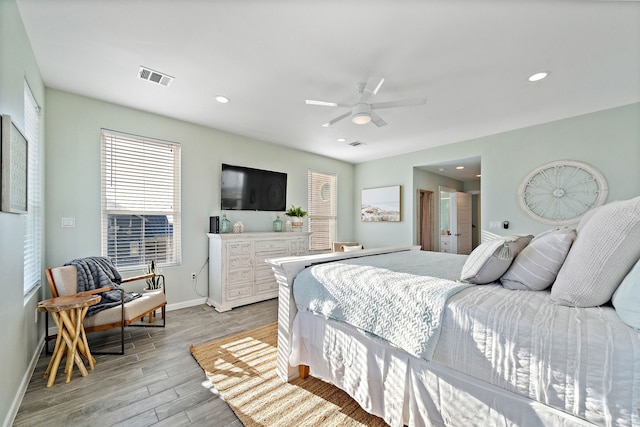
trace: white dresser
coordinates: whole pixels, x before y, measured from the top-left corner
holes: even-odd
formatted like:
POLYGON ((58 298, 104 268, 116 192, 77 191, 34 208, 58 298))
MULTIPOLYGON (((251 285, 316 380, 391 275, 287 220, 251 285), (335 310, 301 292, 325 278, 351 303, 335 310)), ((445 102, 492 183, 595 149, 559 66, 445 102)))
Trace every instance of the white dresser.
POLYGON ((278 296, 278 286, 271 268, 264 259, 288 256, 308 255, 310 232, 253 232, 234 234, 208 234, 209 240, 209 296, 207 303, 220 312, 227 311, 239 306, 274 298, 278 296))
POLYGON ((451 237, 450 235, 441 235, 440 238, 440 252, 452 253, 452 248, 451 237))

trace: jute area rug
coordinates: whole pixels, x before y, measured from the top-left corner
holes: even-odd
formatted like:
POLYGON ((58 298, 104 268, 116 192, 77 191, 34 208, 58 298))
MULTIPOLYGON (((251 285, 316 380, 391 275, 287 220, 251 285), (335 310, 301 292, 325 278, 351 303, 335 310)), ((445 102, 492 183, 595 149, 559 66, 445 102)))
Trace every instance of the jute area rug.
POLYGON ((277 332, 277 322, 268 325, 209 343, 190 347, 191 352, 217 391, 230 406, 246 427, 259 426, 271 427, 284 426, 387 426, 383 420, 366 412, 347 394, 333 385, 313 377, 302 380, 298 379, 286 384, 276 374, 277 332))

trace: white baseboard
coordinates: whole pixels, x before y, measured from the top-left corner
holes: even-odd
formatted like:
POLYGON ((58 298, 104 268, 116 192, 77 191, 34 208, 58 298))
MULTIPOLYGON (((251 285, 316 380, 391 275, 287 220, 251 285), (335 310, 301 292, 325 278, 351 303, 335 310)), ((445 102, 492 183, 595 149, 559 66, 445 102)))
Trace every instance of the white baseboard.
POLYGON ((194 306, 205 304, 207 299, 206 297, 202 297, 197 299, 173 304, 168 304, 166 308, 166 311, 171 311, 194 306))
POLYGON ((38 361, 44 345, 44 335, 39 341, 36 350, 32 356, 28 367, 23 377, 7 415, 3 422, 3 427, 8 427, 12 426, 25 394, 38 361))

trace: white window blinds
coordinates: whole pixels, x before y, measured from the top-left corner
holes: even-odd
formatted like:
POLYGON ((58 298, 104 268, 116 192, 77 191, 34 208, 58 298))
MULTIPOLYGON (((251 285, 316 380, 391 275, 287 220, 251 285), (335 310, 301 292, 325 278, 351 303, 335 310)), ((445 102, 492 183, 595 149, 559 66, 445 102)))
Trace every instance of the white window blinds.
POLYGON ((28 141, 27 206, 27 213, 24 217, 24 288, 24 295, 40 283, 42 267, 41 266, 42 216, 41 173, 39 157, 39 116, 40 108, 34 98, 26 80, 24 86, 24 105, 25 137, 28 141))
POLYGON ((180 148, 179 144, 115 132, 102 129, 102 254, 111 258, 118 268, 141 268, 154 259, 159 266, 175 265, 181 263, 180 212, 181 201, 180 188, 180 148))
POLYGON ((336 222, 337 210, 336 206, 337 194, 336 175, 310 170, 308 172, 308 217, 309 229, 312 233, 310 237, 310 251, 319 251, 330 250, 332 242, 335 241, 336 231, 336 222))

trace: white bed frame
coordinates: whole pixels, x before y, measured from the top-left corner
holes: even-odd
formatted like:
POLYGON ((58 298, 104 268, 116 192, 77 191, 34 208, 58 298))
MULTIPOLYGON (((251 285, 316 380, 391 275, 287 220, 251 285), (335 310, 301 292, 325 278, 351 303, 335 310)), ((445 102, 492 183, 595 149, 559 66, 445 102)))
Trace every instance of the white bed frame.
POLYGON ((294 257, 285 257, 265 260, 271 265, 279 286, 278 337, 277 374, 283 381, 287 382, 298 377, 300 372, 299 368, 290 366, 289 361, 289 355, 291 351, 292 325, 297 309, 293 300, 292 285, 294 279, 299 272, 312 265, 340 260, 380 254, 412 250, 420 250, 420 246, 399 246, 385 248, 369 249, 347 252, 340 252, 294 257))
MULTIPOLYGON (((362 344, 368 348, 368 357, 385 362, 391 357, 397 360, 399 356, 406 361, 406 369, 412 378, 410 386, 399 395, 387 391, 382 385, 383 378, 372 378, 371 382, 382 396, 382 404, 371 403, 375 399, 362 398, 360 390, 355 390, 343 375, 335 375, 330 366, 322 361, 322 357, 317 357, 311 368, 313 374, 336 385, 346 391, 367 411, 382 418, 393 426, 437 426, 444 425, 487 426, 594 426, 584 420, 435 363, 418 359, 390 346, 359 333, 352 327, 327 319, 326 328, 362 344), (397 409, 399 399, 404 401, 404 408, 397 409)), ((292 351, 293 324, 297 311, 292 292, 293 280, 299 272, 311 265, 345 259, 403 251, 420 250, 420 246, 400 246, 356 251, 271 259, 267 261, 272 267, 279 285, 278 336, 277 374, 285 383, 300 376, 305 377, 309 372, 309 366, 291 366, 288 359, 292 351)), ((361 375, 357 370, 349 374, 361 375)), ((405 379, 397 377, 397 381, 405 379)))

